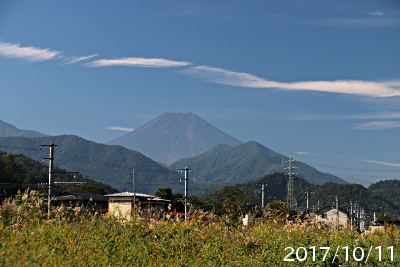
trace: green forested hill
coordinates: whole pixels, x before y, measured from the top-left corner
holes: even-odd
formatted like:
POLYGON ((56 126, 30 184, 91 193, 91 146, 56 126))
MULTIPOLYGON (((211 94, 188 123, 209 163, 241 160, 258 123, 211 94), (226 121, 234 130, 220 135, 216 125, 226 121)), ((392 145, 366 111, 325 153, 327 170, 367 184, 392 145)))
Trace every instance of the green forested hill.
POLYGON ((62 135, 60 136, 54 136, 33 138, 19 137, 6 137, 0 138, 0 150, 16 154, 22 153, 27 156, 36 160, 41 160, 49 155, 48 151, 39 150, 40 145, 48 145, 52 143, 58 146, 54 153, 54 165, 72 171, 78 171, 83 175, 85 175, 94 180, 106 183, 121 191, 132 191, 132 177, 129 173, 135 168, 137 184, 137 192, 148 193, 155 193, 159 187, 169 186, 178 191, 183 192, 182 185, 178 182, 182 177, 177 173, 165 168, 138 152, 127 149, 120 146, 112 146, 101 144, 86 140, 77 136, 69 135, 62 135))
MULTIPOLYGON (((339 206, 345 210, 348 210, 350 199, 354 203, 356 202, 364 208, 368 214, 375 211, 377 216, 380 211, 382 206, 384 211, 394 214, 396 211, 400 211, 400 207, 392 202, 378 195, 359 184, 339 184, 331 182, 328 182, 322 185, 311 184, 301 178, 294 176, 294 182, 296 190, 296 198, 298 203, 298 207, 306 207, 306 191, 314 191, 309 200, 309 206, 317 205, 319 200, 319 207, 331 205, 335 202, 335 196, 339 196, 339 206)), ((235 185, 242 190, 247 190, 254 195, 261 196, 261 187, 255 184, 263 182, 267 183, 266 190, 266 203, 270 202, 274 200, 267 197, 275 197, 286 202, 287 194, 287 188, 288 176, 284 173, 275 173, 246 182, 245 184, 235 185)))
POLYGON ((371 185, 367 188, 371 191, 385 199, 389 200, 398 205, 400 205, 400 180, 395 179, 393 180, 388 180, 380 181, 371 185))
MULTIPOLYGON (((231 147, 227 145, 218 145, 206 152, 198 156, 180 160, 169 166, 173 170, 181 168, 188 167, 192 169, 192 175, 195 175, 197 184, 205 185, 209 183, 214 183, 226 185, 232 185, 245 182, 251 179, 255 179, 262 176, 276 172, 285 172, 284 168, 287 167, 289 158, 277 153, 254 141, 251 141, 246 143, 231 147)), ((347 183, 342 179, 332 175, 320 172, 308 165, 295 161, 296 172, 310 183, 321 184, 330 181, 341 183, 347 183)))
MULTIPOLYGON (((48 183, 48 166, 35 160, 29 158, 21 154, 19 155, 15 155, 0 151, 0 188, 2 193, 6 192, 6 195, 14 195, 19 190, 24 190, 28 188, 38 190, 43 193, 47 193, 47 186, 40 186, 39 183, 48 183)), ((118 192, 119 191, 106 184, 97 182, 91 179, 85 178, 81 175, 67 174, 65 170, 55 167, 53 177, 53 182, 84 182, 88 185, 99 187, 110 193, 118 192)), ((75 186, 77 184, 62 184, 58 185, 55 185, 53 192, 56 195, 60 193, 69 187, 75 186)))

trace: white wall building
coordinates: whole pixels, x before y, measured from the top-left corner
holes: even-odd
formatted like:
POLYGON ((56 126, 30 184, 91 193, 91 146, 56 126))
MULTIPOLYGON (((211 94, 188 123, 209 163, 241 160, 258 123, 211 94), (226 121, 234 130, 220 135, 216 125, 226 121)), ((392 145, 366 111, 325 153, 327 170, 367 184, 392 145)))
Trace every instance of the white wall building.
POLYGON ((350 219, 350 215, 345 211, 339 208, 339 210, 330 206, 326 206, 316 212, 317 218, 317 220, 323 223, 332 227, 337 227, 338 223, 338 219, 339 221, 339 230, 341 230, 345 228, 348 224, 350 219))
POLYGON ((151 195, 136 193, 136 197, 133 192, 125 192, 121 193, 118 193, 106 195, 104 196, 109 199, 108 206, 108 213, 121 218, 121 217, 125 218, 129 220, 134 209, 134 198, 135 202, 136 208, 142 212, 150 212, 150 217, 157 219, 162 217, 165 211, 166 207, 170 202, 170 200, 161 199, 161 198, 151 195))

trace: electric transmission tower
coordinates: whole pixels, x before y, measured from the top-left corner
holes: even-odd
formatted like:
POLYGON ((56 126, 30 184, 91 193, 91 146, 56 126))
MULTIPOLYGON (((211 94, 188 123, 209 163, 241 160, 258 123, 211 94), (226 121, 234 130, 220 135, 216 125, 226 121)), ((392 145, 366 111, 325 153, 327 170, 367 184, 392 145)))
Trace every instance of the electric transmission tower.
POLYGON ((292 207, 297 207, 297 202, 295 196, 294 176, 293 168, 294 170, 293 161, 294 161, 292 155, 293 154, 291 154, 289 162, 289 171, 288 176, 289 174, 288 188, 287 203, 292 207))

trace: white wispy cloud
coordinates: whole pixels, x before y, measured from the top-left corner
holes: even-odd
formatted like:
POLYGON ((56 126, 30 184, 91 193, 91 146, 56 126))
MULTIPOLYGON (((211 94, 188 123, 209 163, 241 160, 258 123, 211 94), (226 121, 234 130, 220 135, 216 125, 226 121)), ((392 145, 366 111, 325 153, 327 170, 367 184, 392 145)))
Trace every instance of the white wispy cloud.
POLYGON ((263 88, 275 88, 285 90, 303 90, 335 93, 356 95, 374 97, 387 97, 400 96, 400 81, 384 82, 374 82, 351 80, 321 81, 311 81, 287 83, 271 81, 249 74, 235 72, 228 70, 206 66, 199 66, 180 71, 182 73, 211 82, 216 83, 240 87, 263 88))
POLYGON ((329 21, 326 21, 326 25, 331 26, 345 26, 366 27, 393 27, 400 26, 400 19, 396 18, 380 18, 376 17, 378 18, 370 18, 348 19, 333 19, 329 21))
POLYGON ((383 113, 360 114, 336 115, 327 115, 313 114, 285 115, 287 116, 279 115, 280 116, 275 119, 281 118, 279 119, 298 120, 351 120, 360 119, 364 120, 369 119, 400 119, 400 112, 396 112, 388 113, 387 112, 383 113))
POLYGON ((143 67, 152 67, 156 68, 169 67, 179 67, 191 65, 191 62, 179 61, 174 61, 166 59, 158 58, 147 58, 127 57, 129 58, 111 59, 106 59, 96 60, 89 63, 85 64, 85 66, 90 67, 99 67, 120 66, 143 67))
POLYGON ((324 18, 324 19, 308 21, 308 23, 315 25, 329 26, 356 27, 400 27, 400 18, 397 16, 389 16, 384 13, 380 11, 374 11, 372 12, 367 12, 365 17, 351 18, 324 18))
POLYGON ((382 12, 378 11, 373 11, 375 12, 367 12, 368 15, 377 16, 381 16, 386 15, 382 12))
POLYGON ((295 154, 304 155, 309 155, 311 154, 307 152, 297 151, 292 152, 295 154))
POLYGON ((400 167, 400 164, 398 163, 392 163, 377 161, 372 160, 358 159, 361 161, 372 163, 383 165, 395 167, 400 167))
POLYGON ((69 59, 65 64, 71 64, 82 61, 87 60, 94 57, 98 56, 98 54, 94 54, 92 55, 81 57, 74 57, 69 59))
POLYGON ((25 60, 34 61, 43 61, 52 59, 56 57, 60 52, 58 51, 53 51, 48 48, 44 49, 31 46, 27 47, 21 47, 20 44, 16 44, 0 42, 0 55, 7 57, 18 58, 27 59, 25 60))
POLYGON ((128 128, 116 126, 111 126, 113 127, 107 127, 106 129, 118 130, 123 131, 130 132, 136 129, 132 128, 128 128))
POLYGON ((396 128, 400 127, 400 121, 378 121, 376 122, 371 122, 360 124, 355 124, 355 129, 366 130, 384 130, 389 129, 396 128))

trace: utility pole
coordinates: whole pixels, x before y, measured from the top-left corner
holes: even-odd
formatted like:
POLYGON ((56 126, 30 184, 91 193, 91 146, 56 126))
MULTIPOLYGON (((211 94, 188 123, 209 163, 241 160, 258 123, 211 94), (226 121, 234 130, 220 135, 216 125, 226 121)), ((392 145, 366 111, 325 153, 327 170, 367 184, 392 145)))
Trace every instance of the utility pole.
POLYGON ((187 167, 183 168, 185 169, 179 169, 180 172, 185 171, 185 192, 184 197, 185 197, 184 201, 185 215, 185 224, 187 221, 187 204, 188 188, 188 174, 191 169, 190 169, 187 167))
POLYGON ((350 223, 351 228, 351 232, 352 232, 353 220, 353 216, 352 212, 353 214, 352 200, 350 200, 350 217, 351 225, 350 223))
POLYGON ((336 196, 335 199, 336 199, 336 203, 337 217, 337 230, 339 233, 339 207, 338 200, 338 196, 336 196))
POLYGON ((337 231, 339 231, 339 198, 343 198, 344 197, 335 196, 336 202, 337 218, 337 231))
POLYGON ((70 173, 79 174, 79 172, 57 172, 53 171, 54 165, 54 147, 58 147, 52 143, 49 145, 40 145, 40 150, 41 150, 43 146, 44 148, 49 147, 49 158, 43 158, 49 160, 49 173, 48 192, 48 218, 50 218, 51 205, 52 187, 54 183, 59 184, 81 184, 86 182, 53 182, 52 179, 52 174, 55 173, 70 173))
POLYGON ((311 197, 310 195, 314 193, 313 191, 307 191, 305 192, 306 194, 306 211, 309 212, 309 197, 311 197))
POLYGON ((288 192, 287 201, 290 207, 291 206, 295 207, 297 206, 297 202, 295 198, 295 194, 294 179, 294 175, 293 168, 294 170, 293 161, 294 161, 292 155, 293 154, 291 154, 289 162, 289 171, 288 176, 289 174, 288 188, 288 192))
POLYGON ((265 206, 265 186, 268 184, 264 182, 260 183, 255 184, 257 185, 261 185, 262 187, 262 192, 261 203, 262 201, 261 206, 263 210, 265 206))
POLYGON ((358 218, 358 214, 357 209, 358 207, 357 202, 356 200, 354 210, 355 216, 355 220, 357 228, 358 226, 359 221, 358 218))
POLYGON ((48 218, 50 218, 51 203, 52 189, 52 176, 53 170, 54 152, 54 147, 58 147, 57 146, 52 143, 49 145, 41 145, 40 148, 41 151, 41 147, 49 147, 50 153, 49 158, 43 158, 45 159, 49 159, 49 174, 48 191, 48 218))
POLYGON ((133 176, 133 185, 134 201, 134 215, 135 217, 136 201, 136 182, 135 173, 135 169, 133 169, 131 173, 133 176))

